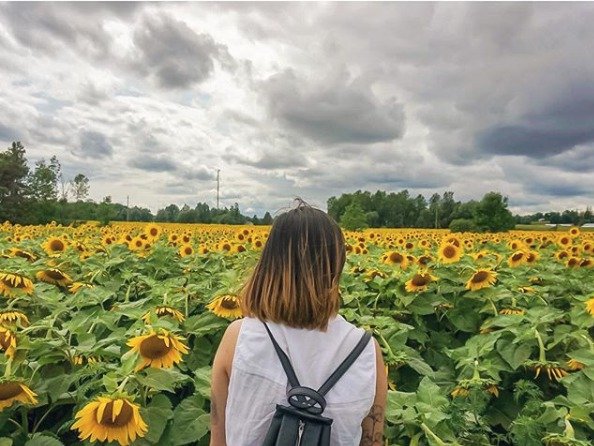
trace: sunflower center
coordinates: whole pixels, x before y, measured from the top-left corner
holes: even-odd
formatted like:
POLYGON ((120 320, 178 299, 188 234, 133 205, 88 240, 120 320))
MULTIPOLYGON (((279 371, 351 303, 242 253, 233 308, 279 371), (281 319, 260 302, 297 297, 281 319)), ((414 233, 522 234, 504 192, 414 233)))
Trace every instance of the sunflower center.
POLYGON ((512 261, 518 261, 522 259, 524 255, 524 254, 520 252, 512 255, 512 261))
POLYGON ((59 271, 55 270, 49 270, 44 273, 51 279, 56 280, 62 280, 65 278, 63 274, 59 271))
POLYGON ((418 258, 418 263, 422 265, 427 265, 431 259, 430 257, 426 256, 422 256, 418 258))
POLYGON ((128 402, 124 401, 124 403, 119 414, 115 418, 115 420, 112 420, 113 408, 113 402, 110 402, 107 404, 100 423, 105 426, 109 426, 120 427, 125 426, 132 420, 133 416, 133 412, 132 408, 128 402))
POLYGON ((238 304, 235 298, 231 297, 224 297, 221 302, 221 307, 226 309, 231 310, 238 308, 238 304))
POLYGON ((52 240, 49 246, 52 251, 63 251, 64 249, 64 244, 61 240, 55 239, 53 240, 52 240))
POLYGON ((17 396, 22 392, 22 388, 18 383, 12 382, 6 382, 0 384, 0 401, 8 400, 17 396))
POLYGON ((4 351, 8 350, 11 345, 12 335, 13 334, 8 334, 8 337, 6 332, 2 333, 1 332, 0 341, 0 346, 4 351))
POLYGON ((452 247, 454 246, 449 245, 444 248, 443 253, 444 257, 449 258, 454 258, 456 255, 456 248, 452 247))
POLYGON ((481 283, 488 279, 489 275, 490 274, 486 271, 478 271, 478 272, 474 274, 471 280, 472 283, 481 283))
POLYGON ((151 236, 156 237, 158 234, 158 229, 154 228, 151 228, 150 233, 151 236))
POLYGON ((412 278, 412 283, 413 285, 418 287, 427 285, 430 281, 430 277, 427 275, 421 275, 417 274, 412 278))
POLYGON ((192 253, 192 248, 188 247, 186 247, 184 252, 186 253, 184 254, 188 254, 188 255, 192 253))
POLYGON ((400 263, 403 261, 403 257, 401 254, 394 252, 390 254, 389 259, 391 262, 396 263, 400 263))
POLYGON ((153 335, 142 342, 140 346, 140 353, 143 357, 151 359, 156 359, 164 357, 173 347, 172 343, 170 341, 168 346, 166 345, 163 339, 159 338, 158 335, 153 335))

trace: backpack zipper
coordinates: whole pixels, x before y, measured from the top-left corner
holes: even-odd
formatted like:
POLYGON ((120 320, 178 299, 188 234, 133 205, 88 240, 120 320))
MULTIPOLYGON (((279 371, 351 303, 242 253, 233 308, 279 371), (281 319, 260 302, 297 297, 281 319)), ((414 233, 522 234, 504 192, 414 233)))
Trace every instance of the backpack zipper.
POLYGON ((300 446, 301 444, 301 440, 303 433, 303 429, 304 431, 305 424, 302 420, 298 420, 299 422, 298 440, 296 446, 300 446))

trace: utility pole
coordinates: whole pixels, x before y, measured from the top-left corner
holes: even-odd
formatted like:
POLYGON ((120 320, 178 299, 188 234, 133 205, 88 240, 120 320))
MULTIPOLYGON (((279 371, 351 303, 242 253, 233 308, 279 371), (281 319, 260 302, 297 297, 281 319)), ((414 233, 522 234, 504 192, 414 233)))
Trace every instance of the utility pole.
POLYGON ((219 209, 219 197, 220 181, 219 172, 220 174, 220 169, 217 169, 217 209, 219 209))
POLYGON ((127 195, 127 206, 126 217, 126 221, 129 221, 130 212, 129 205, 129 195, 127 195))

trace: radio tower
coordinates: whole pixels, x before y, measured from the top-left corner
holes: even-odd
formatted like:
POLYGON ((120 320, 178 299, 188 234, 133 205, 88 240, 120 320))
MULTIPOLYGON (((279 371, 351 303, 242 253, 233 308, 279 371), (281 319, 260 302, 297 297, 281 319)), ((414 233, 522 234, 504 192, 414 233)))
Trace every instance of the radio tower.
POLYGON ((217 205, 217 209, 219 209, 219 195, 220 181, 219 177, 220 169, 217 169, 217 205))

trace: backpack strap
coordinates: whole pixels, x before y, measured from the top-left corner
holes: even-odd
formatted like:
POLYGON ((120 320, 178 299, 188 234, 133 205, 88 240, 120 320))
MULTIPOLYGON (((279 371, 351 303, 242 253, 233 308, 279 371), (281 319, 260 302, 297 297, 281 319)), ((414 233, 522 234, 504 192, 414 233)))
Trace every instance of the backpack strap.
POLYGON ((368 343, 371 337, 371 332, 365 331, 358 343, 351 352, 317 391, 321 395, 325 395, 336 383, 360 355, 368 343))
MULTIPOLYGON (((360 355, 371 338, 372 337, 371 332, 365 331, 363 335, 356 346, 324 383, 317 391, 320 395, 325 395, 336 383, 360 355)), ((265 322, 263 322, 286 374, 291 387, 299 387, 301 386, 289 359, 280 346, 279 346, 265 322)))
POLYGON ((286 374, 291 387, 301 387, 293 368, 288 357, 287 356, 280 346, 279 346, 265 322, 263 322, 270 337, 272 341, 273 345, 280 360, 283 368, 286 374))

